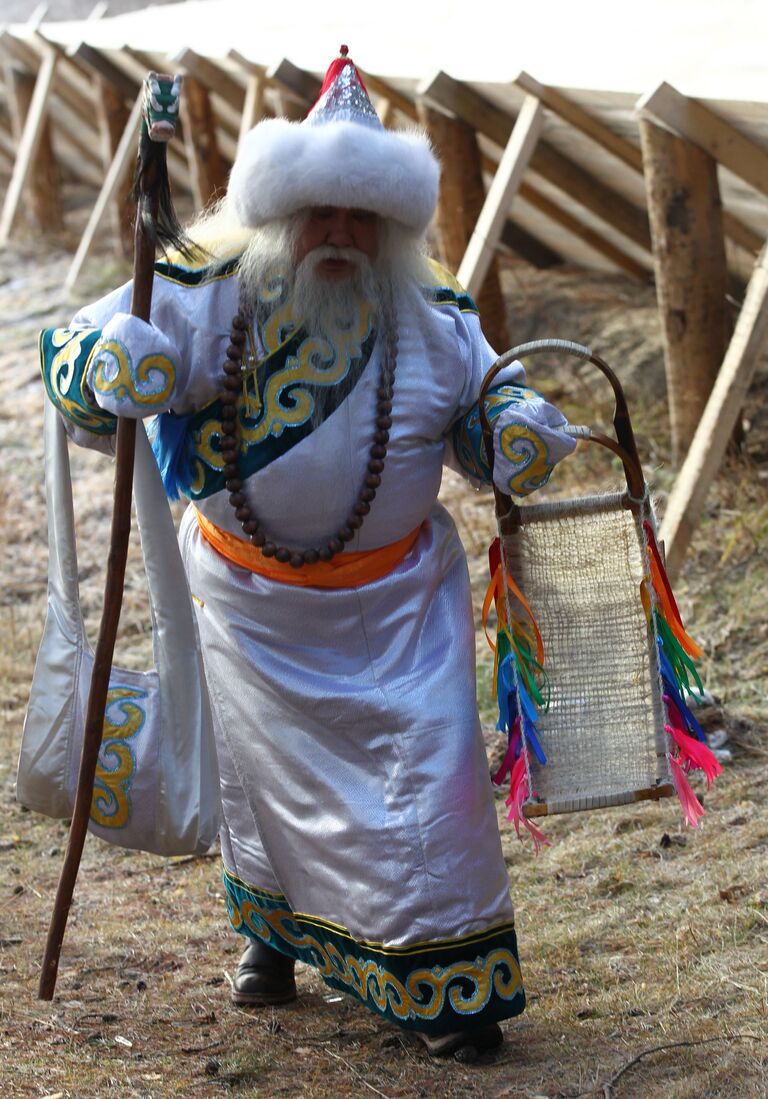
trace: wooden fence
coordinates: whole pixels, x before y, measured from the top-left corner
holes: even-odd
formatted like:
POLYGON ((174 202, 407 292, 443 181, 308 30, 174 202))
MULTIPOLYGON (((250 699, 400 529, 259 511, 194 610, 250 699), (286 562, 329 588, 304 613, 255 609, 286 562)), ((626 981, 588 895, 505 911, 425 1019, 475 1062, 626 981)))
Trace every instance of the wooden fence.
MULTIPOLYGON (((542 84, 525 71, 507 85, 457 81, 444 71, 421 80, 389 79, 374 73, 362 74, 386 127, 418 125, 427 128, 444 165, 435 235, 440 256, 478 300, 489 337, 497 348, 509 344, 497 268, 498 251, 511 250, 540 268, 566 261, 611 269, 644 283, 655 279, 662 324, 674 449, 682 464, 662 528, 672 572, 679 566, 707 491, 731 438, 768 334, 768 105, 692 99, 666 83, 640 98, 617 93, 565 90, 542 84)), ((0 179, 6 182, 0 217, 0 247, 6 245, 24 217, 44 233, 58 233, 64 225, 66 184, 76 181, 94 191, 93 209, 69 270, 66 284, 73 287, 96 237, 107 230, 123 251, 130 249, 125 209, 136 148, 141 83, 148 70, 185 73, 180 142, 169 149, 169 169, 173 183, 199 211, 224 191, 241 136, 260 119, 278 115, 300 119, 317 97, 322 75, 298 68, 288 58, 268 67, 234 51, 215 59, 186 48, 175 53, 98 48, 86 41, 52 42, 36 26, 0 34, 5 80, 0 100, 0 179)))

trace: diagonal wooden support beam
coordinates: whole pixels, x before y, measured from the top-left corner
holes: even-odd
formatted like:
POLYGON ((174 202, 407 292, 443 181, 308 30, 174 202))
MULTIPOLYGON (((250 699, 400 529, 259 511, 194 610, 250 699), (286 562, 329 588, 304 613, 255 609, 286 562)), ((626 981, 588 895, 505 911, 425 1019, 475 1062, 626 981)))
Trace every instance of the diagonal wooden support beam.
POLYGON ((239 67, 246 81, 245 97, 243 105, 238 137, 238 151, 245 136, 258 122, 271 115, 266 103, 265 93, 267 87, 266 68, 246 58, 235 49, 228 50, 227 58, 239 67))
POLYGON ((599 119, 557 89, 542 84, 527 72, 522 71, 513 83, 527 94, 536 95, 548 109, 592 139, 600 146, 613 154, 629 167, 641 174, 643 170, 642 154, 640 148, 613 131, 599 119))
POLYGON ((143 98, 143 89, 137 97, 125 126, 113 160, 106 174, 102 188, 92 212, 65 280, 64 286, 67 291, 71 290, 76 282, 103 218, 115 196, 117 195, 129 163, 136 153, 143 98))
POLYGON ((141 81, 131 76, 118 66, 103 52, 84 42, 78 42, 67 50, 67 56, 85 73, 91 76, 95 74, 108 81, 122 97, 126 101, 132 103, 135 99, 141 87, 141 81))
POLYGON ((48 107, 48 111, 56 133, 66 134, 66 146, 79 154, 74 163, 80 160, 79 173, 83 179, 90 180, 93 174, 87 170, 89 164, 100 169, 100 160, 93 140, 89 140, 88 129, 83 124, 92 118, 93 112, 89 96, 84 96, 79 86, 73 84, 71 66, 63 50, 57 46, 50 46, 40 33, 34 39, 34 45, 3 31, 0 35, 0 43, 7 54, 25 70, 36 76, 44 59, 54 53, 57 57, 57 65, 48 107))
MULTIPOLYGON (((61 185, 61 171, 53 150, 50 113, 48 111, 38 146, 25 188, 24 205, 32 215, 39 229, 44 233, 60 231, 64 225, 61 185)), ((16 159, 16 148, 21 140, 35 85, 35 77, 8 62, 5 67, 5 77, 10 119, 15 141, 12 160, 16 159)))
POLYGON ((607 259, 619 269, 642 281, 647 282, 651 279, 651 267, 645 267, 634 258, 555 203, 532 185, 523 182, 519 190, 520 197, 574 236, 581 240, 593 250, 607 259))
POLYGON ((705 408, 687 455, 669 498, 660 534, 665 543, 667 569, 673 579, 679 571, 710 487, 720 467, 761 356, 768 342, 768 245, 759 257, 747 289, 743 306, 714 387, 705 408))
MULTIPOLYGON (((538 144, 530 160, 530 168, 535 171, 633 242, 650 252, 651 242, 647 213, 542 139, 538 144)), ((444 72, 440 72, 419 88, 419 95, 463 119, 496 144, 505 148, 515 123, 515 116, 500 108, 469 86, 454 79, 444 72)))
POLYGON ((210 91, 214 92, 239 114, 243 107, 245 91, 241 82, 233 76, 221 65, 190 48, 184 48, 173 57, 174 71, 180 66, 210 91))
POLYGON ((55 74, 58 59, 55 53, 51 52, 44 58, 39 69, 23 130, 11 179, 0 217, 0 247, 8 243, 12 226, 21 202, 23 191, 40 145, 47 119, 46 110, 55 74))
POLYGON ((543 125, 543 104, 534 96, 526 96, 484 203, 457 274, 458 281, 473 295, 478 294, 490 265, 512 202, 533 154, 543 125))

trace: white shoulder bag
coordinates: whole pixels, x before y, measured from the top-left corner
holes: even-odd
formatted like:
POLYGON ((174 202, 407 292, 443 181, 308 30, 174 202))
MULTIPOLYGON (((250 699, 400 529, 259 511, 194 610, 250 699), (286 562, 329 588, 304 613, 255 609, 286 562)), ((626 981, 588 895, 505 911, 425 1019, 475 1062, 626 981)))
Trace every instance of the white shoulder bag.
MULTIPOLYGON (((97 766, 89 830, 110 844, 167 855, 205 852, 217 835, 220 818, 220 791, 213 728, 195 617, 172 518, 157 467, 142 424, 137 425, 134 492, 149 591, 153 630, 154 668, 144 673, 112 667, 102 742, 97 766)), ((48 609, 24 726, 17 778, 17 799, 29 808, 58 819, 72 816, 93 658, 87 639, 80 605, 73 506, 66 433, 58 413, 46 400, 45 419, 46 484, 49 551, 48 609)))

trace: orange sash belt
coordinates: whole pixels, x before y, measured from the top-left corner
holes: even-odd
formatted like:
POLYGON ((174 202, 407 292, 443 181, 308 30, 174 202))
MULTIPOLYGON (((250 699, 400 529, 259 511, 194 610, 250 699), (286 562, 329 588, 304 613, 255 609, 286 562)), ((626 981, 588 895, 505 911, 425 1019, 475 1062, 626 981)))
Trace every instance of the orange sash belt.
POLYGON ((218 527, 195 508, 195 513, 202 536, 217 552, 234 564, 271 580, 294 585, 330 589, 355 588, 379 579, 394 569, 412 548, 421 530, 421 525, 396 542, 368 551, 342 552, 327 562, 320 561, 294 569, 290 564, 278 562, 274 557, 264 557, 260 549, 240 538, 218 527))

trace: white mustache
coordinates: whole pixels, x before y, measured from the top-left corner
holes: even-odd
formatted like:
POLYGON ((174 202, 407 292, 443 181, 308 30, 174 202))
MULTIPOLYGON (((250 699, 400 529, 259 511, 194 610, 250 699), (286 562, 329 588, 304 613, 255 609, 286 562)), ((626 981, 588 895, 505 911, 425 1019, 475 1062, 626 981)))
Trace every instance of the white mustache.
POLYGON ((343 260, 359 267, 368 264, 368 257, 358 249, 350 247, 338 247, 331 245, 322 245, 312 250, 305 258, 304 262, 308 262, 313 270, 320 263, 327 259, 336 260, 343 260))

